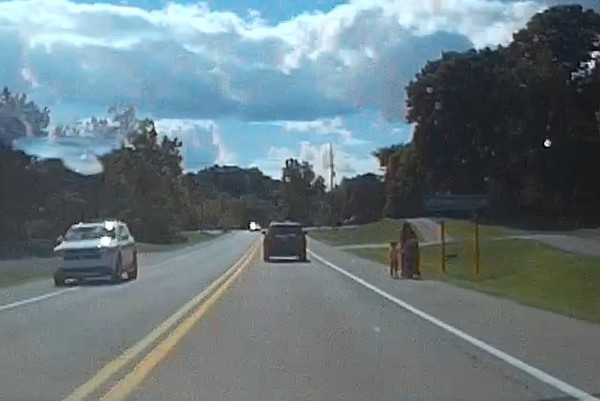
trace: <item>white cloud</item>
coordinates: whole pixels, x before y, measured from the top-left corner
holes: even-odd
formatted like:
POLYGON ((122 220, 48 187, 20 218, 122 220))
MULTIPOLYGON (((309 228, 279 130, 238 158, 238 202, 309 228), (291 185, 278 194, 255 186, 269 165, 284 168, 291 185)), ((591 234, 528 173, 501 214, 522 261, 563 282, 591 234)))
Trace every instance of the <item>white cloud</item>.
POLYGON ((350 137, 342 141, 342 144, 348 146, 366 146, 371 144, 371 141, 370 141, 363 139, 354 137, 350 137))
POLYGON ((61 159, 63 163, 67 168, 84 175, 100 174, 104 168, 98 156, 106 154, 118 147, 119 143, 113 138, 81 137, 50 137, 23 137, 19 138, 13 142, 13 146, 17 149, 22 150, 35 155, 42 159, 61 159))
POLYGON ((162 118, 214 119, 225 114, 248 120, 312 120, 349 113, 361 107, 380 108, 388 117, 400 117, 403 107, 403 87, 426 59, 438 57, 441 51, 502 43, 534 13, 541 8, 540 3, 532 1, 468 0, 440 0, 437 8, 426 1, 387 0, 355 0, 336 7, 328 13, 306 13, 276 25, 269 25, 254 12, 242 17, 230 12, 211 11, 204 3, 189 5, 170 3, 162 9, 146 10, 126 5, 79 4, 64 0, 24 0, 0 2, 1 58, 0 82, 18 91, 30 91, 40 100, 106 105, 116 102, 129 102, 162 118))
POLYGON ((228 149, 224 143, 223 137, 219 130, 217 125, 213 125, 212 134, 212 141, 213 145, 217 148, 217 157, 214 162, 220 165, 233 165, 237 164, 239 159, 236 154, 228 150, 228 149))
MULTIPOLYGON (((65 166, 84 175, 102 173, 103 167, 97 156, 108 153, 121 146, 121 138, 117 136, 113 137, 104 137, 96 133, 85 133, 75 136, 56 137, 52 135, 45 137, 22 137, 15 140, 13 144, 16 148, 36 155, 41 158, 57 158, 62 160, 65 166)), ((210 120, 192 120, 161 119, 154 121, 159 134, 172 138, 178 137, 182 142, 183 169, 190 171, 195 171, 214 164, 227 165, 239 163, 237 155, 228 149, 223 140, 217 123, 210 120)))
POLYGON ((238 163, 237 155, 229 150, 224 143, 217 123, 211 120, 189 120, 167 119, 160 119, 155 122, 158 132, 171 138, 179 138, 182 142, 182 153, 184 161, 184 167, 188 170, 197 170, 214 164, 225 165, 234 164, 238 163))
MULTIPOLYGON (((293 158, 311 163, 316 174, 323 176, 328 184, 330 171, 329 164, 329 144, 313 144, 306 142, 301 142, 296 149, 285 147, 278 147, 274 146, 270 148, 266 157, 252 162, 251 165, 259 168, 266 174, 275 177, 281 177, 281 170, 285 163, 286 159, 293 158)), ((334 162, 336 174, 335 181, 337 184, 344 176, 348 177, 368 172, 377 172, 379 169, 379 165, 375 158, 367 154, 356 154, 348 152, 344 147, 334 147, 334 162)))
POLYGON ((275 124, 281 125, 286 133, 298 132, 309 133, 314 133, 323 135, 334 134, 342 136, 349 136, 351 135, 350 131, 343 126, 342 119, 338 116, 328 119, 321 119, 309 121, 290 121, 278 122, 275 124))
POLYGON ((345 126, 343 119, 339 116, 331 118, 326 118, 307 121, 275 121, 263 124, 275 125, 282 128, 282 132, 288 135, 293 135, 294 133, 311 134, 323 136, 326 135, 337 137, 335 140, 344 145, 356 146, 359 145, 368 145, 370 141, 363 139, 357 138, 349 128, 345 126))

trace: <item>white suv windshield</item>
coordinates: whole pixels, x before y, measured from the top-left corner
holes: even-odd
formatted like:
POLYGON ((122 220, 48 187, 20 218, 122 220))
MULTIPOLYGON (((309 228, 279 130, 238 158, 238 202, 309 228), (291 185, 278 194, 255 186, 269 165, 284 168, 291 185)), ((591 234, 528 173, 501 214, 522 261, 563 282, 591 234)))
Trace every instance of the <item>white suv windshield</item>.
POLYGON ((65 236, 65 241, 74 241, 90 239, 98 239, 102 237, 108 237, 115 238, 115 230, 109 230, 102 226, 86 226, 82 227, 73 227, 69 229, 65 236))

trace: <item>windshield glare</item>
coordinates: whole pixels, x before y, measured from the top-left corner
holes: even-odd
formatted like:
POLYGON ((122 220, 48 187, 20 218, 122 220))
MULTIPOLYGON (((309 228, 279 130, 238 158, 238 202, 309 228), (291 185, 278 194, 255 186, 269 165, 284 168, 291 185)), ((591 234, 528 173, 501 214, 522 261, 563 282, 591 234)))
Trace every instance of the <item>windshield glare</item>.
POLYGON ((99 239, 105 237, 115 238, 115 230, 110 231, 103 227, 99 226, 97 227, 74 227, 68 230, 65 236, 64 241, 74 241, 94 239, 99 239))

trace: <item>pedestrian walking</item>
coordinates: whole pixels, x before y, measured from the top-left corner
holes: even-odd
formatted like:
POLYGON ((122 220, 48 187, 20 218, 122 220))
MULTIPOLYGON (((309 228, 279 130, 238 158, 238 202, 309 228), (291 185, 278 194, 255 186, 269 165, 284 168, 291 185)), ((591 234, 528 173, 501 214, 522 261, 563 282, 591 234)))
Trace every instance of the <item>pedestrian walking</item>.
POLYGON ((420 278, 419 259, 419 247, 417 234, 411 224, 406 221, 403 225, 400 236, 400 252, 401 278, 420 278))
POLYGON ((407 271, 406 275, 407 278, 418 279, 421 277, 420 268, 419 269, 420 256, 418 238, 416 232, 411 228, 409 233, 408 238, 405 244, 404 253, 405 263, 407 271))
POLYGON ((408 278, 406 261, 405 255, 406 243, 409 238, 411 227, 408 222, 404 222, 401 230, 399 242, 400 244, 400 262, 401 278, 408 278))

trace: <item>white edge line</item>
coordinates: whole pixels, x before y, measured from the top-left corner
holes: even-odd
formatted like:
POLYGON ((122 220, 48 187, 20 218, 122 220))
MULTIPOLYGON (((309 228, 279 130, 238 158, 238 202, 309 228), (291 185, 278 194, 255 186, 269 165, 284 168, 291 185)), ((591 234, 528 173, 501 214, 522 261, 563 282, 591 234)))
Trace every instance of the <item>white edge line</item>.
POLYGON ((309 250, 310 254, 322 263, 351 279, 417 316, 462 339, 476 347, 492 355, 514 367, 547 384, 571 396, 583 401, 600 401, 600 399, 563 381, 500 350, 436 318, 389 294, 368 282, 358 277, 309 250))
POLYGON ((78 287, 69 288, 60 290, 48 293, 38 296, 31 298, 29 298, 4 305, 0 305, 0 311, 3 311, 30 304, 38 302, 49 298, 54 297, 67 292, 78 290, 78 287))

